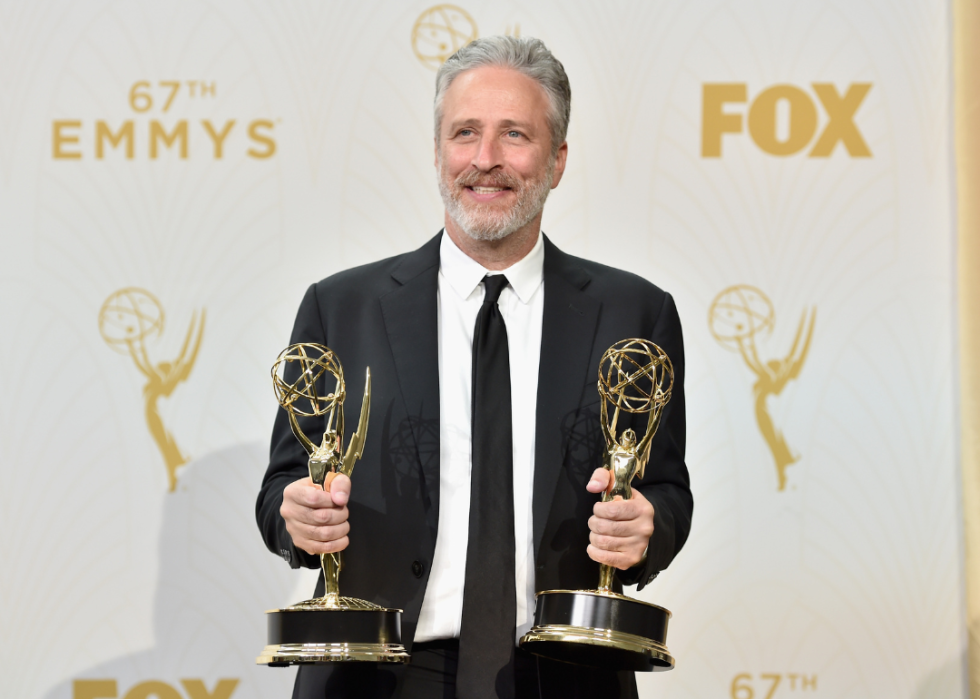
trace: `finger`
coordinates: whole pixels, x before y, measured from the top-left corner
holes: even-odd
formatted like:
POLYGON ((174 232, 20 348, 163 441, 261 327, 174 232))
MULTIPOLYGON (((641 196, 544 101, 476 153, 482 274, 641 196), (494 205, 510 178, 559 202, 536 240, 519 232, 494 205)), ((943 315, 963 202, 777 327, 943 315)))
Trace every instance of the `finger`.
POLYGON ((586 487, 587 491, 596 494, 600 493, 607 489, 610 479, 610 472, 603 468, 597 468, 593 473, 586 487))
POLYGON ((325 483, 325 488, 329 489, 333 504, 338 507, 343 507, 348 503, 351 490, 351 481, 349 477, 343 474, 335 473, 328 484, 325 483))
POLYGON ((296 545, 304 550, 308 553, 315 555, 327 553, 334 553, 345 550, 349 544, 349 540, 346 536, 334 541, 328 542, 321 542, 309 540, 304 540, 303 543, 296 543, 296 545))
POLYGON ((305 527, 305 539, 319 543, 326 544, 348 536, 350 529, 349 522, 345 521, 336 525, 314 526, 305 527))
POLYGON ((588 522, 590 531, 602 535, 608 536, 627 537, 634 534, 634 528, 629 525, 632 520, 623 521, 607 519, 593 515, 588 522))
POLYGON ((311 508, 333 507, 333 502, 329 495, 312 483, 308 477, 294 482, 287 486, 283 492, 284 503, 288 502, 302 507, 311 508))
POLYGON ((348 516, 346 507, 335 507, 329 493, 320 493, 327 500, 319 502, 319 506, 309 506, 303 503, 309 498, 301 498, 295 499, 284 496, 283 502, 280 508, 280 513, 285 521, 297 521, 302 523, 314 525, 335 524, 345 520, 348 516))
POLYGON ((623 500, 618 496, 613 500, 605 502, 598 502, 594 504, 593 511, 594 515, 602 519, 622 521, 634 519, 639 515, 639 508, 633 500, 623 500))
POLYGON ((593 513, 601 518, 623 521, 640 518, 653 522, 654 508, 640 492, 634 491, 631 500, 624 500, 618 495, 612 501, 594 503, 593 513))
POLYGON ((348 523, 344 522, 338 525, 318 527, 292 522, 287 524, 287 529, 295 545, 310 553, 324 553, 342 550, 340 546, 347 546, 340 541, 346 539, 350 528, 348 523))
POLYGON ((322 549, 317 553, 336 553, 345 550, 349 544, 349 538, 345 536, 341 538, 328 543, 323 544, 322 549))
POLYGON ((631 567, 637 563, 638 559, 634 560, 630 557, 622 553, 605 551, 589 544, 587 551, 591 559, 599 563, 609 565, 620 570, 625 570, 631 567))
POLYGON ((300 523, 311 526, 336 526, 348 520, 349 513, 347 508, 327 507, 329 508, 309 509, 305 509, 300 511, 295 518, 300 523))
POLYGON ((306 543, 313 542, 320 544, 329 542, 340 538, 349 532, 349 526, 345 521, 336 525, 325 525, 321 526, 302 523, 297 521, 287 522, 287 530, 295 542, 302 542, 306 543))
POLYGON ((628 553, 637 546, 635 540, 628 538, 607 536, 594 533, 593 531, 590 535, 590 543, 598 549, 608 552, 615 552, 628 553))

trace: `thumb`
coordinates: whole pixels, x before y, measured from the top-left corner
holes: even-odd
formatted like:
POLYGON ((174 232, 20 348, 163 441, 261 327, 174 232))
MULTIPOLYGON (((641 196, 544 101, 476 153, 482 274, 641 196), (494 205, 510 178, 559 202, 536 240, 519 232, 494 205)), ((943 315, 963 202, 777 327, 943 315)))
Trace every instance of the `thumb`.
POLYGON ((589 492, 599 494, 609 487, 610 472, 605 469, 600 467, 594 471, 586 487, 589 492))
POLYGON ((325 482, 325 489, 329 491, 334 505, 338 507, 344 507, 348 502, 351 489, 351 481, 348 476, 338 473, 329 473, 325 482))

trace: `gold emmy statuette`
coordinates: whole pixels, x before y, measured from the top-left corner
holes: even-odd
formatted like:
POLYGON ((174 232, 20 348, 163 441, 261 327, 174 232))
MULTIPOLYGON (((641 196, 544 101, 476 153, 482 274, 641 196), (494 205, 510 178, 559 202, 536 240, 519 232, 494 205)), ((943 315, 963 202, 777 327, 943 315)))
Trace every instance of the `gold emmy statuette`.
MULTIPOLYGON (((401 610, 385 608, 362 600, 341 596, 339 592, 339 573, 342 568, 342 553, 320 555, 325 582, 325 595, 282 609, 268 611, 268 642, 256 663, 273 666, 352 661, 405 663, 410 657, 401 641, 401 610)), ((277 398, 281 407, 287 411, 293 433, 309 454, 308 467, 311 480, 321 488, 326 488, 338 472, 350 476, 355 463, 362 455, 366 437, 370 407, 371 380, 370 369, 366 371, 365 388, 357 430, 351 437, 347 450, 343 451, 344 427, 343 405, 346 395, 342 366, 333 351, 323 345, 302 343, 291 345, 280 353, 271 371, 277 398), (321 444, 317 446, 302 432, 296 416, 326 416, 321 444), (333 379, 333 391, 324 395, 316 383, 333 379)))
MULTIPOLYGON (((539 592, 536 596, 534 624, 519 644, 534 654, 564 661, 615 670, 662 671, 673 669, 675 663, 666 646, 667 626, 671 613, 662 607, 627 597, 613 591, 614 568, 603 564, 600 568, 598 589, 573 591, 559 590, 539 592)), ((625 339, 607 349, 600 362, 598 389, 601 398, 601 426, 607 447, 602 466, 613 473, 614 481, 602 498, 604 502, 619 496, 627 500, 632 498, 631 480, 637 475, 642 476, 650 454, 651 442, 658 428, 663 409, 672 394, 673 370, 669 358, 660 347, 644 339, 625 339), (621 413, 648 414, 645 434, 640 440, 631 428, 617 435, 617 422, 621 413), (611 420, 608 413, 609 404, 614 408, 611 420)))

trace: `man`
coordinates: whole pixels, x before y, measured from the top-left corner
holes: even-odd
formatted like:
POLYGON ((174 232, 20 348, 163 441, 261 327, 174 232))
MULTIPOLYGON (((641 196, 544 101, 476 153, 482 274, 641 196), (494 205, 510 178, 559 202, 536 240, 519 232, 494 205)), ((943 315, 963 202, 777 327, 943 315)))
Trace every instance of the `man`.
MULTIPOLYGON (((537 659, 514 646, 531 624, 535 590, 595 588, 599 561, 618 568, 619 584, 647 584, 673 559, 688 535, 692 506, 684 454, 683 348, 679 321, 671 296, 639 277, 563 254, 539 231, 545 198, 560 181, 566 165, 570 91, 564 69, 538 39, 492 37, 475 41, 452 56, 438 72, 435 102, 435 165, 446 210, 444 230, 419 250, 331 276, 307 290, 290 340, 327 344, 341 357, 352 395, 367 365, 373 376, 371 429, 354 482, 339 475, 323 493, 306 476, 306 457, 280 411, 274 430, 270 463, 257 504, 257 519, 268 547, 294 565, 318 566, 316 554, 345 550, 342 592, 403 611, 403 640, 412 653, 412 665, 394 668, 364 664, 300 667, 294 697, 635 697, 633 675, 537 659), (604 349, 625 337, 649 337, 669 354, 675 369, 674 391, 653 444, 649 467, 630 501, 598 502, 610 475, 599 466, 605 446, 598 421, 597 366, 604 349)), ((620 418, 620 427, 644 432, 645 422, 620 418)), ((314 435, 323 424, 307 418, 303 429, 314 435)))

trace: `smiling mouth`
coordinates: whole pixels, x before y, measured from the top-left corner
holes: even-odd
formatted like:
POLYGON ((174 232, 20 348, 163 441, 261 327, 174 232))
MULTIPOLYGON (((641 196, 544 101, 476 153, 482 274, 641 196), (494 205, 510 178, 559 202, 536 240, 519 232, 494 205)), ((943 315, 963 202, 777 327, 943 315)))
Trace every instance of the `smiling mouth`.
POLYGON ((499 192, 504 191, 509 188, 501 187, 470 186, 469 188, 476 193, 481 194, 490 194, 499 192))

